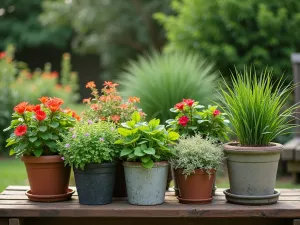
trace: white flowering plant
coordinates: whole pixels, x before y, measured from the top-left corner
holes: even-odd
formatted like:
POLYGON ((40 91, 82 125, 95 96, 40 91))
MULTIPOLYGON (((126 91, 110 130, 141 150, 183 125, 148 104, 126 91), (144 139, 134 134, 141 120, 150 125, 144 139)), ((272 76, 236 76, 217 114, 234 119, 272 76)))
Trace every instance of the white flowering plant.
POLYGON ((99 121, 98 123, 94 123, 94 122, 90 120, 88 121, 78 122, 74 128, 71 128, 69 134, 63 136, 62 141, 58 141, 58 148, 60 153, 65 161, 65 165, 69 165, 77 168, 84 169, 86 164, 95 163, 112 162, 119 156, 120 152, 120 147, 113 143, 120 137, 115 124, 110 122, 104 121, 99 121))
POLYGON ((213 140, 206 138, 204 140, 200 134, 196 134, 195 136, 191 136, 181 137, 178 142, 174 147, 175 153, 171 159, 170 162, 174 169, 183 169, 183 174, 187 176, 192 174, 197 169, 202 169, 208 172, 212 169, 217 170, 222 163, 224 159, 223 146, 216 144, 213 140))

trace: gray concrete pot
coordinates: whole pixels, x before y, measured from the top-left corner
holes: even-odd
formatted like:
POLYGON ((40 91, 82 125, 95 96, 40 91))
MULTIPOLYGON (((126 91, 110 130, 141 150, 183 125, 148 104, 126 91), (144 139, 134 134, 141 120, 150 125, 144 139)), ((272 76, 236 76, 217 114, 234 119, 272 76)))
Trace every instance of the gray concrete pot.
POLYGON ((128 198, 128 203, 136 205, 155 205, 162 204, 164 201, 167 181, 168 171, 169 166, 168 162, 155 162, 153 168, 149 169, 144 168, 141 163, 137 162, 124 162, 125 176, 128 198))
POLYGON ((238 146, 238 143, 229 143, 224 145, 224 151, 227 158, 227 163, 230 185, 230 193, 237 196, 269 196, 274 194, 274 190, 275 186, 277 171, 280 155, 283 146, 281 144, 273 143, 269 146, 263 147, 244 147, 238 146))

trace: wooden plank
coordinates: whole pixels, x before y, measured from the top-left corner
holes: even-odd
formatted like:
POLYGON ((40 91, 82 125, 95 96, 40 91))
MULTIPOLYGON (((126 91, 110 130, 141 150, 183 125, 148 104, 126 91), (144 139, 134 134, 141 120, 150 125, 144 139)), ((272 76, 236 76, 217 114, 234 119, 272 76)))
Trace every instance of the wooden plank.
POLYGON ((146 220, 142 218, 87 218, 59 218, 61 219, 53 218, 26 218, 26 224, 33 225, 54 225, 70 225, 68 224, 76 225, 80 225, 84 224, 95 225, 103 224, 108 225, 130 225, 134 224, 153 225, 153 224, 160 225, 183 225, 181 224, 188 225, 247 225, 292 225, 293 223, 291 219, 286 219, 250 218, 235 219, 231 218, 176 218, 147 218, 146 220))
POLYGON ((295 161, 300 161, 300 146, 297 146, 295 150, 294 157, 295 157, 295 161))
POLYGON ((24 221, 21 217, 20 219, 18 218, 10 218, 9 221, 9 225, 24 225, 24 221))
POLYGON ((300 160, 299 162, 293 161, 288 161, 287 164, 287 168, 288 172, 295 173, 299 173, 300 171, 300 160))
POLYGON ((284 144, 283 148, 283 152, 281 154, 281 159, 284 160, 294 160, 294 154, 295 154, 294 152, 296 148, 300 145, 300 138, 298 137, 297 137, 284 144))

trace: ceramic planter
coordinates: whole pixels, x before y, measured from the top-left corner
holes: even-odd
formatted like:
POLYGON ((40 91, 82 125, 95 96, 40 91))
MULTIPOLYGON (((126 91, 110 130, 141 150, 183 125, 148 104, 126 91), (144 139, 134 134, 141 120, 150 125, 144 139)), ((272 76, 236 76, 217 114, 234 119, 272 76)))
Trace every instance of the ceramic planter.
POLYGON ((180 203, 193 204, 191 203, 204 204, 210 203, 213 199, 212 194, 213 186, 215 178, 215 170, 210 170, 208 174, 207 171, 201 169, 197 169, 196 168, 195 173, 190 174, 189 176, 185 176, 183 173, 182 175, 183 169, 176 169, 175 171, 179 193, 178 199, 180 203))
POLYGON ((38 157, 32 156, 24 156, 20 159, 25 163, 26 170, 30 186, 30 190, 26 193, 30 200, 37 201, 47 201, 45 202, 68 200, 72 194, 72 190, 68 189, 69 182, 70 176, 70 167, 65 167, 63 161, 59 155, 55 155, 53 156, 42 156, 38 157))
POLYGON ((79 199, 79 203, 85 205, 101 205, 108 204, 112 202, 112 198, 114 187, 116 167, 115 161, 110 163, 92 164, 87 164, 83 170, 74 168, 74 172, 76 185, 79 199))
POLYGON ((228 174, 229 172, 230 189, 225 193, 228 200, 234 203, 243 204, 269 204, 277 202, 279 194, 274 190, 280 153, 282 152, 282 145, 271 142, 270 146, 262 147, 242 147, 237 144, 239 143, 229 143, 224 145, 224 149, 227 160, 228 174), (255 203, 255 200, 261 199, 255 203), (264 200, 263 196, 267 196, 264 200))
POLYGON ((127 193, 126 186, 124 170, 123 162, 121 161, 117 161, 116 164, 116 171, 115 182, 113 194, 113 197, 127 197, 127 193))
POLYGON ((144 168, 141 163, 137 162, 124 162, 125 176, 128 198, 128 203, 136 205, 155 205, 162 204, 164 201, 167 182, 168 170, 169 165, 168 162, 155 162, 153 168, 149 169, 144 168))

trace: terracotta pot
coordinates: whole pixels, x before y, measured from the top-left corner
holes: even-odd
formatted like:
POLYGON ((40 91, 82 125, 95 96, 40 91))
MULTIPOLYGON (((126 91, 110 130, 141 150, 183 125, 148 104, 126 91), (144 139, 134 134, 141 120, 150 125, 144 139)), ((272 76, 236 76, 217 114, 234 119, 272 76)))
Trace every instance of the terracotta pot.
POLYGON ((52 156, 42 156, 38 157, 32 156, 24 156, 20 159, 25 163, 28 178, 31 190, 31 194, 36 195, 60 195, 65 194, 69 191, 68 188, 70 176, 70 167, 65 167, 63 161, 59 155, 52 156))
POLYGON ((126 183, 125 180, 124 167, 122 163, 124 162, 120 161, 117 161, 116 168, 115 182, 113 194, 113 197, 127 197, 126 183))
POLYGON ((204 170, 200 169, 196 169, 194 173, 186 177, 183 173, 182 175, 183 169, 176 169, 175 171, 179 193, 178 199, 180 203, 186 203, 191 204, 189 203, 205 204, 209 203, 213 200, 212 193, 213 185, 215 177, 215 173, 216 171, 212 169, 209 174, 204 170))

